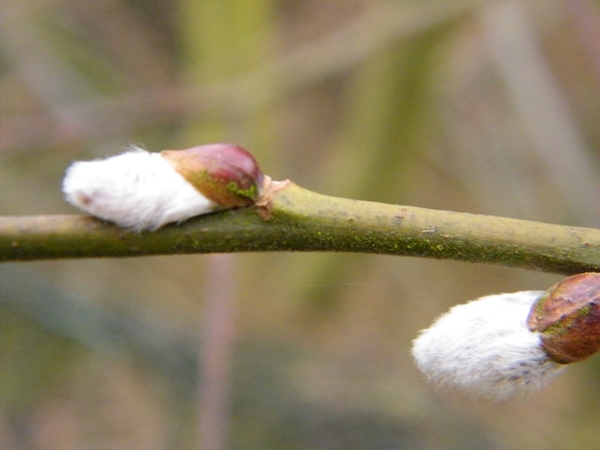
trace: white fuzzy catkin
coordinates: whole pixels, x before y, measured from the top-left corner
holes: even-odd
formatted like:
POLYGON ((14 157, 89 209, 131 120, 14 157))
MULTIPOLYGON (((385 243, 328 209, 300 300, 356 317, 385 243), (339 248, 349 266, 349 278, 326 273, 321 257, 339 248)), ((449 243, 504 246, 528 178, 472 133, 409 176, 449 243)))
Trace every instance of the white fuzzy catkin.
POLYGON ((500 400, 522 392, 531 392, 543 386, 562 366, 551 360, 541 346, 540 334, 528 330, 526 320, 532 305, 544 292, 540 291, 523 291, 519 292, 486 296, 462 305, 455 306, 447 313, 438 318, 430 328, 421 331, 419 337, 413 341, 412 353, 420 370, 424 373, 428 380, 444 387, 454 388, 476 396, 500 400))
POLYGON ((219 205, 206 198, 175 170, 173 166, 158 153, 152 153, 133 147, 130 151, 104 159, 82 162, 74 162, 67 170, 62 187, 66 200, 71 204, 94 216, 137 231, 146 230, 155 230, 169 223, 180 222, 197 215, 208 213, 219 209, 219 205))

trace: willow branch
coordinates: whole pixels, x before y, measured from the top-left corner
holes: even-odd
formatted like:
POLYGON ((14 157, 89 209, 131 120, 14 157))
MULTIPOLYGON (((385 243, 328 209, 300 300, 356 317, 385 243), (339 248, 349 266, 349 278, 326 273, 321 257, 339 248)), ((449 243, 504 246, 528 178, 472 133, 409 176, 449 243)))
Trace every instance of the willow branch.
POLYGON ((61 215, 0 217, 0 261, 19 261, 68 258, 131 257, 149 255, 176 254, 284 251, 335 251, 425 257, 493 264, 567 274, 600 270, 600 230, 556 225, 513 219, 336 198, 315 193, 291 183, 273 193, 267 215, 262 207, 249 207, 201 216, 179 225, 168 226, 158 231, 135 233, 88 216, 78 215, 61 215))

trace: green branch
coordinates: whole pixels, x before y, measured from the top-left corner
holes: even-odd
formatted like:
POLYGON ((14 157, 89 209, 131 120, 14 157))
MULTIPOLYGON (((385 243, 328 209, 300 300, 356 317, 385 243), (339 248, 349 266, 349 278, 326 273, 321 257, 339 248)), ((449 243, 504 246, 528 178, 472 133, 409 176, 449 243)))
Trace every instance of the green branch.
POLYGON ((600 230, 555 225, 512 219, 335 198, 318 194, 291 183, 273 193, 267 215, 264 207, 251 207, 221 212, 198 217, 180 225, 168 226, 156 232, 135 233, 87 216, 67 215, 0 217, 0 261, 17 261, 66 258, 129 257, 148 255, 173 254, 284 251, 336 251, 425 257, 494 264, 568 274, 600 270, 600 230))

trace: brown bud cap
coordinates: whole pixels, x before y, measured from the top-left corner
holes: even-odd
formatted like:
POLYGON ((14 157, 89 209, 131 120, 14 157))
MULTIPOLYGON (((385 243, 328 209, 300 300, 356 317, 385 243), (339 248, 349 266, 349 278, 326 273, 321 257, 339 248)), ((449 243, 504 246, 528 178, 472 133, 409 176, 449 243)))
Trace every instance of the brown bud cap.
POLYGON ((584 360, 600 350, 600 273, 583 273, 569 277, 552 287, 534 303, 527 319, 527 323, 530 330, 539 332, 543 346, 550 358, 557 362, 564 364, 584 360))
POLYGON ((203 195, 223 207, 228 208, 240 207, 253 205, 258 198, 264 177, 254 157, 246 150, 241 147, 231 144, 210 144, 190 148, 183 150, 165 150, 160 153, 175 169, 179 173, 203 195))

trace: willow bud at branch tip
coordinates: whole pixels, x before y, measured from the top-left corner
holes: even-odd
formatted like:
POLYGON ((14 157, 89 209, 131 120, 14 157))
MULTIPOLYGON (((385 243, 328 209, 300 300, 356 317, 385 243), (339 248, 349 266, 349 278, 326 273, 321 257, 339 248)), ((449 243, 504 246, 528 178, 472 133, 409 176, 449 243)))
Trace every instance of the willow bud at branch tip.
POLYGON ((418 367, 430 381, 441 386, 455 389, 479 397, 491 399, 506 399, 518 393, 539 389, 562 367, 550 358, 542 347, 539 334, 528 329, 526 319, 535 300, 543 295, 544 291, 522 291, 520 292, 486 296, 462 305, 455 306, 447 313, 438 318, 430 328, 423 330, 413 344, 412 352, 418 367))
POLYGON ((462 305, 456 306, 436 321, 429 329, 421 331, 420 336, 414 341, 412 352, 418 367, 428 379, 440 385, 452 387, 480 396, 498 399, 507 398, 514 394, 539 388, 565 364, 584 360, 600 350, 600 273, 583 273, 569 277, 545 291, 523 291, 510 294, 490 295, 462 305))
POLYGON ((600 273, 583 273, 569 277, 552 287, 541 297, 537 300, 529 315, 527 322, 530 330, 539 332, 541 337, 542 345, 552 360, 565 364, 583 360, 600 351, 600 273))
POLYGON ((270 179, 263 175, 254 157, 243 148, 230 144, 210 144, 177 151, 169 149, 159 153, 151 153, 136 147, 122 154, 98 160, 73 163, 67 170, 63 183, 63 191, 68 202, 86 212, 99 218, 136 231, 157 229, 169 223, 181 222, 195 216, 225 209, 252 205, 259 200, 263 185, 270 179))

